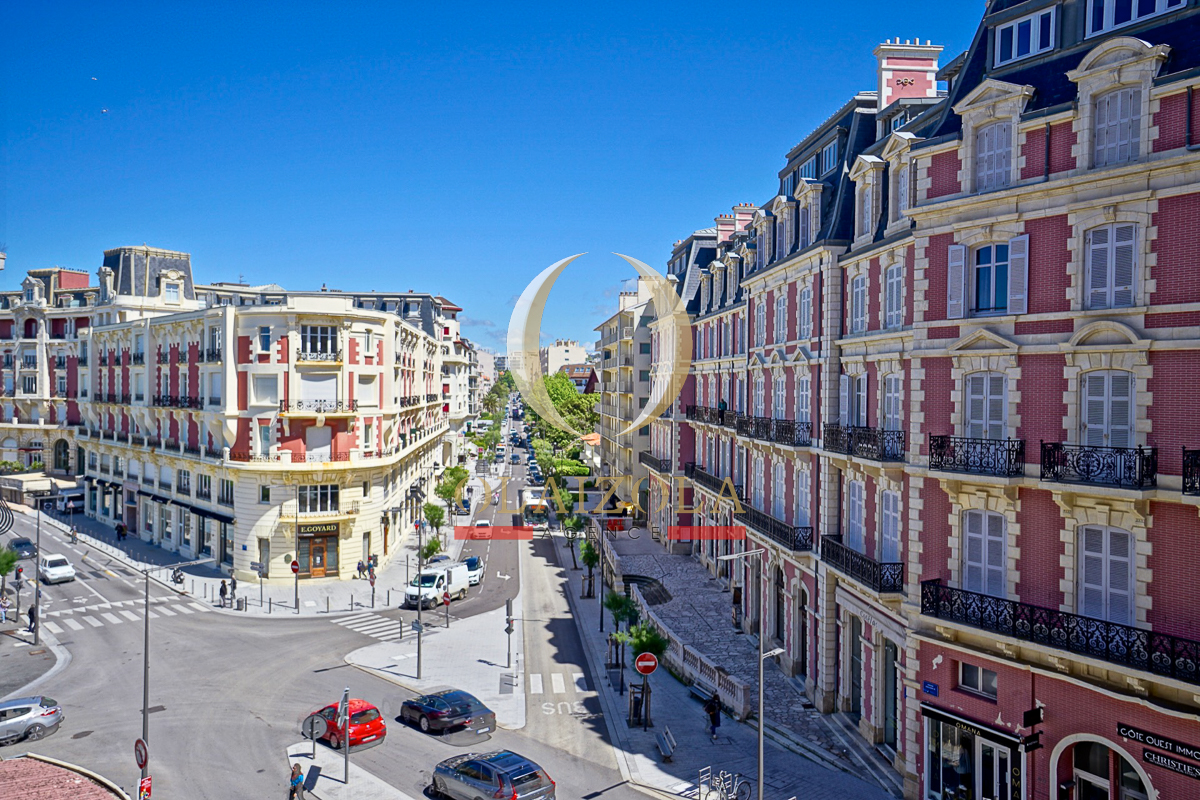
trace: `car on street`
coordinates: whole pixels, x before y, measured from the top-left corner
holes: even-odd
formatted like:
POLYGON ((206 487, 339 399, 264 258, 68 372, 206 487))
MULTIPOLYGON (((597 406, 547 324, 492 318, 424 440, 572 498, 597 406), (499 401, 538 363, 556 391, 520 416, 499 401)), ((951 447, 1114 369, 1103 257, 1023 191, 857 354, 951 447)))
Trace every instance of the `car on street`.
POLYGON ((468 566, 468 582, 470 586, 476 586, 480 584, 484 576, 485 568, 483 561, 479 556, 470 556, 463 561, 468 566))
MULTIPOLYGON (((359 699, 350 699, 348 707, 349 723, 349 746, 353 748, 363 745, 382 742, 386 736, 386 724, 377 707, 366 701, 359 699)), ((314 712, 311 716, 321 716, 325 721, 325 732, 317 737, 324 741, 334 750, 341 749, 347 739, 346 724, 339 725, 337 717, 338 703, 333 703, 314 712)))
POLYGON ((510 463, 515 464, 520 464, 520 458, 519 454, 514 452, 510 457, 510 463))
POLYGON ((433 731, 469 730, 479 734, 489 733, 496 728, 495 714, 473 695, 457 689, 449 689, 412 698, 403 702, 399 720, 413 725, 426 733, 433 731))
POLYGON ((452 757, 441 762, 434 768, 433 789, 435 795, 456 800, 474 800, 486 797, 499 797, 515 800, 548 800, 556 797, 556 784, 538 764, 511 751, 503 750, 482 754, 468 753, 452 757))
POLYGON ((35 741, 43 738, 58 727, 64 720, 64 714, 56 700, 45 696, 32 696, 13 699, 0 703, 0 745, 22 741, 35 741))
POLYGON ((471 531, 471 539, 483 540, 492 538, 492 530, 491 532, 492 523, 487 520, 477 520, 474 526, 475 530, 471 531))
POLYGON ((7 546, 9 550, 17 553, 20 559, 31 559, 36 557, 37 553, 36 545, 27 537, 18 537, 11 540, 7 546))
POLYGON ((529 479, 529 483, 534 486, 544 486, 544 480, 539 472, 535 472, 530 475, 529 479))
POLYGON ((47 584, 61 583, 75 580, 76 576, 74 568, 65 556, 56 554, 41 555, 39 569, 42 581, 47 584))

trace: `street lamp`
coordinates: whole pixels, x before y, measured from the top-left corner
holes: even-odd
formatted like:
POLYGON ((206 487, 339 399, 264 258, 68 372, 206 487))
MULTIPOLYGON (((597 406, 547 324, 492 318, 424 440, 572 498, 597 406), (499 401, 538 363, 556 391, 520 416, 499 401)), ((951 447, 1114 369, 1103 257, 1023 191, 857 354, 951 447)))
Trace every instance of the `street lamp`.
POLYGON ((418 482, 410 487, 408 494, 410 500, 415 501, 417 509, 417 525, 419 537, 418 564, 417 587, 417 679, 420 680, 422 676, 422 647, 423 635, 422 612, 424 601, 421 591, 421 574, 423 570, 423 539, 424 529, 422 504, 426 496, 418 484, 424 483, 425 478, 417 478, 418 482))
MULTIPOLYGON (((764 669, 765 661, 783 653, 784 648, 776 648, 764 653, 764 642, 765 594, 760 591, 760 612, 759 623, 758 704, 757 771, 758 800, 764 800, 764 731, 765 727, 764 708, 764 669)), ((716 560, 723 561, 746 558, 762 554, 769 554, 765 547, 752 550, 718 556, 716 560)))

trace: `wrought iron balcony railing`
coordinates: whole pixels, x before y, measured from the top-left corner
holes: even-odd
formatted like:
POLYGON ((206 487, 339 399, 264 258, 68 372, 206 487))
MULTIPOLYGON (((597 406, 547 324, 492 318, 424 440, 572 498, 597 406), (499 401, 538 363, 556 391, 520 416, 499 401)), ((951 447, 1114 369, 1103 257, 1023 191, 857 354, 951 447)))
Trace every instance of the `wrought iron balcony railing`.
POLYGON ((133 353, 131 357, 131 364, 139 366, 145 364, 145 355, 144 351, 139 353, 133 353))
POLYGON ((1142 489, 1155 487, 1157 482, 1157 447, 1120 448, 1079 445, 1042 441, 1041 446, 1041 479, 1069 483, 1084 483, 1142 489))
POLYGON ((86 356, 80 356, 77 360, 77 365, 80 367, 87 367, 89 362, 88 357, 86 356))
POLYGON ((196 488, 195 495, 196 499, 200 500, 211 501, 211 488, 206 489, 196 488))
POLYGON ((936 435, 931 435, 929 441, 929 467, 934 470, 1008 477, 1019 476, 1024 473, 1024 440, 1000 439, 983 439, 936 435))
MULTIPOLYGON (((695 483, 715 493, 720 494, 725 483, 725 479, 711 473, 691 462, 685 465, 685 476, 691 479, 695 483)), ((741 485, 733 484, 733 489, 739 500, 744 497, 741 485)))
POLYGON ((1182 490, 1184 494, 1195 495, 1200 495, 1200 449, 1191 450, 1183 448, 1182 476, 1183 480, 1182 490))
POLYGON ((937 579, 921 582, 921 610, 924 615, 1039 644, 1200 686, 1200 642, 1062 611, 950 587, 937 579))
POLYGON ((169 363, 169 353, 165 351, 160 351, 157 355, 157 364, 164 365, 169 363))
POLYGON ((903 460, 906 446, 906 433, 901 430, 888 430, 867 427, 845 426, 838 424, 825 424, 823 429, 824 449, 845 454, 881 461, 894 461, 903 460))
POLYGON ((185 347, 181 347, 177 352, 177 358, 176 360, 178 365, 186 365, 188 362, 188 351, 185 347))
POLYGON ((842 535, 821 537, 820 550, 820 557, 838 571, 865 584, 879 593, 903 592, 904 562, 880 562, 874 560, 843 543, 842 535))
POLYGON ((208 363, 217 363, 222 361, 223 353, 221 349, 217 348, 209 348, 204 351, 204 360, 208 363))
POLYGON ((56 370, 61 370, 66 368, 66 356, 56 356, 54 363, 56 370))
POLYGON ((811 551, 813 546, 813 529, 809 526, 795 526, 743 503, 741 512, 734 512, 734 518, 743 522, 769 539, 792 551, 811 551))
POLYGON ((280 400, 280 412, 301 412, 324 413, 355 412, 358 408, 358 400, 296 400, 292 401, 280 400))
POLYGON ((638 462, 657 472, 663 473, 667 473, 671 472, 670 460, 653 456, 649 451, 639 451, 638 462))
POLYGON ((742 415, 735 411, 731 410, 724 410, 719 412, 720 424, 725 427, 736 429, 736 425, 737 421, 742 415))
POLYGON ((338 362, 342 361, 340 349, 336 349, 329 352, 309 351, 301 349, 297 349, 296 354, 296 360, 298 363, 307 362, 338 362))

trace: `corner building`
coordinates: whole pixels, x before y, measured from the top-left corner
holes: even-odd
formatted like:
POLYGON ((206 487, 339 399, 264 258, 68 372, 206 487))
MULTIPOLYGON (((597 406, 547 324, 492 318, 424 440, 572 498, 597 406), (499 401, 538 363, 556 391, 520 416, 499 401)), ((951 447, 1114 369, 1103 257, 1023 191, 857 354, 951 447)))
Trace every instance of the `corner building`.
POLYGON ((907 797, 1060 800, 1200 797, 1200 621, 1195 612, 1200 531, 1200 392, 1190 378, 1200 366, 1200 158, 1197 154, 1200 9, 1182 0, 1025 2, 992 1, 969 50, 940 67, 938 46, 895 40, 877 47, 877 88, 854 97, 788 154, 775 196, 741 216, 718 217, 716 258, 698 264, 677 247, 668 268, 694 316, 694 375, 679 399, 679 418, 655 423, 649 463, 662 492, 677 471, 691 477, 695 495, 669 493, 664 519, 682 524, 747 526, 747 542, 697 541, 692 553, 732 590, 734 624, 784 650, 778 666, 803 685, 812 702, 875 747, 903 778, 907 797), (763 557, 719 562, 719 555, 760 547, 763 557), (725 478, 734 482, 744 510, 719 495, 725 478))
POLYGON ((251 579, 253 561, 264 565, 266 578, 291 579, 290 561, 297 560, 302 578, 349 577, 359 559, 387 560, 418 515, 408 489, 422 482, 427 496, 439 469, 447 418, 440 386, 445 320, 441 299, 430 295, 287 291, 278 286, 194 285, 188 254, 142 247, 106 251, 89 339, 91 364, 80 373, 91 394, 82 405, 77 440, 85 459, 86 513, 112 526, 122 521, 136 536, 189 558, 213 557, 223 572, 251 579))

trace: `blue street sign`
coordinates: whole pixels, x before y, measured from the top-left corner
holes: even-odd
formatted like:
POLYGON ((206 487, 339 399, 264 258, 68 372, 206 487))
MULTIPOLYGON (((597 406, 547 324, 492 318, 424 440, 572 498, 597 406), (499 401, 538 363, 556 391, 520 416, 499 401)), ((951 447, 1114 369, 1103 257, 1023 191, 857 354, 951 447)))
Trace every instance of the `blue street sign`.
POLYGON ((922 681, 922 691, 926 694, 933 697, 937 697, 939 693, 939 685, 929 681, 922 681))

